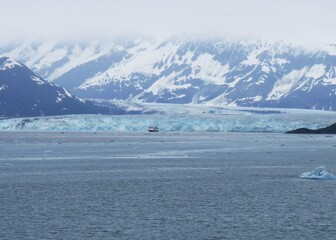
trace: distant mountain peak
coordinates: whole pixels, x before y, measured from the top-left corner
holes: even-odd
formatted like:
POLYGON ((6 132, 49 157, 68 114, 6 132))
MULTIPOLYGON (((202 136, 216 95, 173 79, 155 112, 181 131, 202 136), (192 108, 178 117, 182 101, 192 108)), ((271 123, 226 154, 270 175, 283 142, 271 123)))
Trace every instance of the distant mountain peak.
POLYGON ((23 64, 20 63, 8 57, 0 57, 0 117, 20 117, 33 116, 56 115, 88 113, 107 113, 108 109, 94 105, 93 103, 85 101, 74 96, 64 88, 43 79, 35 74, 23 64))
POLYGON ((0 70, 2 71, 13 68, 17 66, 17 67, 21 67, 24 66, 20 63, 14 60, 13 58, 3 56, 1 57, 0 58, 0 70))

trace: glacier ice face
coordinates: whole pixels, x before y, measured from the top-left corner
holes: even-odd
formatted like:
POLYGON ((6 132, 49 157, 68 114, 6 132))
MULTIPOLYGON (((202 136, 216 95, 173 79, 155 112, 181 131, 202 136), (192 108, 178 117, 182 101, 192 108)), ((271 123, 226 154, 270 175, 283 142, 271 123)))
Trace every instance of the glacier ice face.
POLYGON ((153 114, 106 115, 74 115, 47 117, 29 118, 20 118, 4 119, 0 120, 0 131, 15 131, 19 130, 30 131, 102 131, 125 132, 146 132, 149 126, 158 126, 161 132, 227 132, 276 132, 280 133, 299 128, 305 127, 313 129, 324 127, 329 125, 335 122, 336 116, 336 112, 329 112, 306 110, 262 109, 240 108, 231 109, 205 106, 201 106, 165 104, 154 104, 152 105, 144 105, 143 109, 148 112, 157 112, 153 114))
POLYGON ((332 174, 327 172, 325 167, 324 166, 320 166, 309 172, 306 172, 300 175, 300 178, 316 180, 331 180, 336 178, 336 176, 332 174))

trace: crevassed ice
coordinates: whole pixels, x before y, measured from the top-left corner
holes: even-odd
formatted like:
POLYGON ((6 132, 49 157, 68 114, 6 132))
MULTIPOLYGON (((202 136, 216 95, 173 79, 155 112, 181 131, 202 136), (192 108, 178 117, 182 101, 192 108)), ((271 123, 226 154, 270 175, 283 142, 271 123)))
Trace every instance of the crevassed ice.
POLYGON ((324 127, 332 124, 336 116, 334 112, 310 111, 299 111, 287 113, 282 112, 276 113, 272 112, 271 114, 264 110, 264 112, 255 112, 250 110, 234 111, 227 110, 223 112, 215 108, 211 108, 207 111, 205 107, 202 111, 192 113, 188 113, 188 109, 183 108, 175 112, 170 113, 133 115, 75 115, 48 117, 4 119, 0 120, 0 130, 4 131, 9 130, 25 130, 32 131, 36 130, 43 131, 99 131, 146 132, 149 126, 158 126, 161 132, 202 132, 206 131, 221 132, 283 132, 297 128, 306 127, 314 129, 324 127))

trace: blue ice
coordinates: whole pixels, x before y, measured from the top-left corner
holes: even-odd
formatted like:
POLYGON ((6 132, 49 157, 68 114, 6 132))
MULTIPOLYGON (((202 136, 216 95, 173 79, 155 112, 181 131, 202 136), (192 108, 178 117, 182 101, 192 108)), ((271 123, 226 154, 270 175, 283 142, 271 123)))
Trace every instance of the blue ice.
POLYGON ((336 176, 332 174, 327 172, 325 167, 324 166, 320 166, 309 172, 306 172, 300 175, 300 178, 316 180, 331 180, 336 178, 336 176))

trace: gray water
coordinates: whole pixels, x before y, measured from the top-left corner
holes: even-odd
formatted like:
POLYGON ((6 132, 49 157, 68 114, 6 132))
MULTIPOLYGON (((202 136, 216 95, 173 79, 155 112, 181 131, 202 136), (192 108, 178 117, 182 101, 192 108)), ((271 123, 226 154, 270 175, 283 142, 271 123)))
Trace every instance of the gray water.
POLYGON ((326 136, 249 133, 189 133, 151 134, 51 132, 0 132, 0 239, 190 239, 336 239, 336 181, 318 181, 299 179, 299 175, 321 165, 326 166, 329 172, 336 173, 336 136, 326 136))

